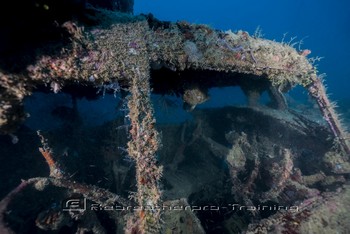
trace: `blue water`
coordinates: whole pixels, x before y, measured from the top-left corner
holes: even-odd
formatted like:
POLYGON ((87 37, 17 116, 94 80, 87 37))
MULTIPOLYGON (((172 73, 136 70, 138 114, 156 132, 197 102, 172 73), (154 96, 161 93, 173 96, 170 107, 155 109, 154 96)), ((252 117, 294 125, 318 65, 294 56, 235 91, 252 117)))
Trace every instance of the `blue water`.
POLYGON ((252 34, 259 25, 263 31, 264 37, 272 40, 281 41, 284 33, 288 33, 285 40, 297 36, 297 40, 304 38, 304 42, 303 49, 309 49, 313 52, 308 56, 313 57, 319 56, 325 58, 318 63, 319 71, 327 74, 326 82, 329 87, 329 92, 332 93, 332 99, 338 100, 343 99, 349 99, 350 79, 350 0, 296 0, 292 1, 272 0, 246 0, 242 1, 226 0, 219 1, 197 0, 161 0, 135 0, 135 14, 144 13, 151 13, 156 17, 162 20, 167 20, 171 21, 184 20, 194 23, 199 23, 208 24, 215 28, 225 30, 229 29, 236 30, 242 29, 252 34))

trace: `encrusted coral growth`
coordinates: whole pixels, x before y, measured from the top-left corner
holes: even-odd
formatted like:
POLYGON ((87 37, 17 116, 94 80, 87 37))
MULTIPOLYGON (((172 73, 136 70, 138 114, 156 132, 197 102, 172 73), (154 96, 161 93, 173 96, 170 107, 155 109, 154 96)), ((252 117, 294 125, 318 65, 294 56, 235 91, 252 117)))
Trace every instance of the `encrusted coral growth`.
POLYGON ((134 64, 139 58, 134 56, 140 54, 140 43, 143 43, 138 30, 141 29, 146 33, 147 25, 145 21, 139 22, 131 22, 127 24, 118 24, 117 22, 106 29, 107 26, 103 25, 90 30, 85 29, 81 26, 79 26, 72 22, 67 22, 64 26, 70 34, 72 39, 72 43, 71 48, 62 49, 58 55, 49 56, 45 55, 39 57, 37 63, 27 67, 29 77, 35 80, 43 80, 48 83, 54 81, 63 85, 66 79, 99 83, 106 82, 110 82, 118 78, 122 80, 126 78, 131 70, 131 64, 134 64), (134 35, 127 34, 126 31, 133 31, 134 35))
MULTIPOLYGON (((129 219, 126 229, 126 233, 158 233, 160 229, 160 210, 159 208, 161 196, 159 185, 160 179, 162 175, 162 168, 157 165, 156 155, 159 145, 159 138, 158 133, 155 128, 155 120, 153 114, 153 109, 150 98, 151 93, 149 81, 149 70, 147 52, 142 50, 142 53, 133 55, 139 58, 132 69, 130 76, 130 91, 131 95, 128 102, 129 114, 131 125, 131 139, 128 143, 128 150, 130 157, 134 159, 136 163, 136 169, 137 191, 135 199, 141 209, 134 211, 134 217, 129 219)), ((145 48, 144 42, 139 42, 138 47, 145 48)))
POLYGON ((0 133, 9 133, 14 132, 17 128, 18 124, 22 122, 25 118, 25 115, 23 111, 23 105, 22 101, 25 96, 30 94, 31 86, 28 82, 28 80, 25 76, 12 74, 8 74, 0 70, 0 133))
POLYGON ((53 152, 51 148, 49 146, 46 139, 42 136, 40 132, 38 131, 37 133, 40 138, 41 138, 41 142, 43 147, 40 147, 39 150, 42 155, 45 159, 49 167, 50 171, 50 176, 53 177, 57 178, 61 178, 63 177, 63 173, 59 168, 57 164, 53 158, 53 152))
POLYGON ((161 30, 155 30, 150 38, 149 46, 151 57, 151 61, 156 64, 179 70, 184 70, 185 68, 235 72, 250 74, 254 74, 259 76, 264 75, 275 84, 285 86, 289 83, 293 84, 298 83, 309 84, 311 81, 309 75, 315 71, 312 66, 304 56, 299 54, 295 49, 287 45, 259 38, 252 38, 247 32, 241 31, 234 33, 230 31, 224 32, 216 31, 204 25, 193 25, 185 22, 181 22, 176 24, 172 24, 169 28, 161 30))
POLYGON ((159 206, 161 193, 160 194, 159 183, 162 173, 162 168, 156 165, 156 160, 155 156, 159 143, 158 134, 155 128, 155 120, 153 116, 153 109, 150 102, 150 90, 148 80, 148 74, 143 71, 139 71, 139 74, 136 74, 132 82, 130 90, 131 92, 131 96, 128 104, 130 111, 129 115, 132 127, 130 131, 131 135, 131 139, 128 145, 128 149, 129 155, 136 161, 137 195, 136 200, 143 209, 136 211, 137 219, 130 231, 137 230, 141 233, 158 233, 160 226, 159 222, 160 216, 160 209, 156 209, 159 206))
POLYGON ((336 139, 344 152, 348 155, 350 155, 350 146, 348 133, 346 133, 336 112, 334 108, 335 104, 331 103, 326 93, 326 91, 321 79, 313 75, 313 81, 308 87, 307 85, 310 95, 316 100, 319 107, 323 115, 336 139))

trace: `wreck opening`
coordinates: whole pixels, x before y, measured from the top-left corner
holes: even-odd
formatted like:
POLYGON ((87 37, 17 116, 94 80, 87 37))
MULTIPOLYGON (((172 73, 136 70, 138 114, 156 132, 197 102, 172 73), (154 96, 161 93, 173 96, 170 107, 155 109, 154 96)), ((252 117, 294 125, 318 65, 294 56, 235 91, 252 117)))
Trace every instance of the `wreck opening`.
POLYGON ((278 109, 285 109, 287 104, 282 95, 282 91, 275 89, 270 81, 266 77, 240 73, 234 73, 205 70, 195 70, 173 71, 170 69, 163 68, 159 70, 151 70, 151 84, 154 93, 165 94, 172 94, 183 98, 184 108, 189 110, 194 109, 197 104, 205 103, 206 101, 210 100, 209 90, 215 88, 237 87, 239 89, 232 89, 231 91, 235 92, 234 95, 237 96, 237 100, 231 103, 227 102, 228 105, 243 105, 256 106, 264 103, 273 108, 278 109), (245 97, 245 103, 242 99, 243 94, 245 97), (264 95, 263 100, 260 98, 264 95))

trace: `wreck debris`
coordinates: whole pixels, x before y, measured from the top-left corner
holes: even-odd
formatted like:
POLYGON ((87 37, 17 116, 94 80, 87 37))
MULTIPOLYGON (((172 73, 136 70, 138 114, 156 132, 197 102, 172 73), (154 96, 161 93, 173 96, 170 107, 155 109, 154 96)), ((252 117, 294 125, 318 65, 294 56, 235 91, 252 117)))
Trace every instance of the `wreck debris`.
POLYGON ((325 154, 323 160, 330 170, 336 174, 346 174, 350 173, 350 163, 347 158, 347 157, 342 151, 338 149, 339 150, 331 150, 325 154))
POLYGON ((347 213, 349 208, 349 186, 345 186, 336 193, 325 193, 321 195, 318 195, 304 201, 298 206, 298 210, 295 212, 288 212, 282 211, 277 213, 268 219, 264 219, 258 223, 249 225, 248 229, 245 233, 249 234, 258 233, 299 233, 322 232, 330 232, 337 231, 341 232, 348 229, 349 225, 347 217, 347 213))
POLYGON ((176 200, 168 201, 163 204, 165 211, 162 217, 163 222, 167 224, 161 231, 161 233, 191 233, 202 234, 206 233, 201 225, 200 220, 196 217, 195 213, 191 210, 191 206, 185 198, 176 200))
POLYGON ((13 233, 6 225, 4 221, 4 214, 6 211, 8 205, 14 198, 17 195, 25 188, 29 186, 33 186, 35 188, 40 191, 46 187, 50 185, 57 187, 65 188, 70 191, 74 193, 79 194, 90 200, 95 202, 103 206, 109 206, 113 205, 117 203, 122 205, 126 207, 131 205, 128 200, 124 199, 119 196, 108 191, 95 186, 80 184, 74 181, 71 181, 64 179, 48 177, 38 177, 36 178, 31 178, 27 180, 23 180, 17 187, 4 198, 0 202, 0 230, 4 233, 13 233))
POLYGON ((4 198, 0 201, 0 229, 1 233, 8 234, 10 234, 15 233, 12 230, 7 227, 4 221, 4 215, 7 209, 8 204, 12 201, 12 199, 28 185, 27 181, 22 181, 21 184, 20 184, 14 189, 4 198))
POLYGON ((291 152, 287 149, 283 149, 281 154, 284 158, 278 163, 280 164, 274 163, 273 162, 272 168, 269 170, 271 174, 272 183, 271 189, 263 194, 260 200, 263 202, 276 198, 284 189, 292 173, 293 168, 293 164, 291 152))
MULTIPOLYGON (((314 196, 318 196, 319 191, 303 184, 303 174, 299 181, 293 170, 286 183, 281 183, 282 191, 278 193, 273 188, 272 183, 278 184, 281 178, 275 175, 280 175, 284 172, 276 169, 270 173, 267 165, 280 164, 282 168, 291 168, 285 165, 290 165, 292 160, 293 165, 297 164, 301 153, 296 150, 306 148, 314 152, 314 156, 307 156, 312 158, 328 149, 327 141, 322 136, 327 132, 321 126, 313 131, 319 132, 319 136, 308 135, 295 126, 298 122, 293 121, 292 115, 280 120, 276 118, 278 111, 272 112, 266 112, 255 110, 251 108, 227 108, 206 110, 203 116, 203 110, 194 110, 193 113, 198 116, 197 125, 178 125, 175 131, 178 135, 163 130, 163 136, 181 142, 181 135, 187 148, 179 156, 182 163, 174 173, 167 172, 174 169, 169 168, 163 172, 167 177, 172 176, 171 182, 175 190, 186 186, 182 179, 203 167, 204 172, 215 180, 217 171, 223 168, 215 170, 215 163, 211 166, 212 159, 216 158, 226 162, 225 158, 228 154, 231 162, 224 165, 230 170, 225 182, 231 186, 234 196, 230 195, 241 205, 254 207, 261 196, 268 191, 275 191, 276 197, 269 197, 268 202, 276 201, 280 204, 292 204, 314 196), (197 151, 201 149, 195 159, 201 166, 185 172, 183 166, 190 162, 189 158, 194 157, 193 151, 197 151), (294 155, 289 160, 285 160, 282 149, 289 145, 294 155), (262 182, 265 186, 265 191, 259 187, 262 182), (270 122, 274 123, 272 131, 266 130, 271 128, 270 122), (216 134, 222 135, 222 140, 217 139, 216 134), (240 128, 247 128, 244 133, 240 132, 240 128), (310 145, 305 146, 306 140, 310 141, 310 145), (174 177, 181 172, 183 174, 178 178, 174 177), (287 138, 278 136, 283 133, 287 138), (227 132, 228 125, 232 131, 227 132), (220 123, 216 122, 220 115, 220 123), (296 140, 290 145, 292 138, 296 140), (291 123, 285 122, 287 118, 291 123), (270 147, 273 143, 277 146, 270 147), (175 185, 177 180, 180 185, 175 185), (203 158, 202 162, 197 158, 203 158), (215 174, 209 174, 213 170, 215 174), (230 175, 235 176, 233 180, 230 175), (323 144, 315 144, 317 142, 323 144)), ((62 179, 57 180, 42 178, 35 183, 35 188, 41 190, 53 183, 80 187, 79 183, 62 179)), ((198 225, 192 218, 197 213, 179 213, 185 223, 194 227, 198 225)), ((77 191, 89 195, 89 191, 95 191, 99 188, 93 186, 77 190, 73 187, 67 191, 77 191)), ((130 217, 135 217, 135 225, 139 224, 137 217, 146 214, 136 212, 130 217)), ((229 222, 243 222, 242 219, 232 216, 229 222)), ((167 222, 159 225, 167 231, 170 227, 167 222)), ((176 143, 174 149, 170 149, 173 156, 178 148, 176 143)), ((324 173, 327 177, 333 174, 325 169, 324 173)), ((199 174, 198 179, 200 184, 204 175, 199 174)), ((259 220, 260 212, 255 212, 255 218, 259 220)), ((304 179, 311 180, 310 173, 304 179)), ((187 194, 193 193, 193 186, 187 194)), ((184 228, 180 223, 177 229, 184 228)), ((97 199, 92 197, 86 197, 90 200, 97 199)), ((139 195, 135 191, 134 198, 139 195)), ((190 204, 196 204, 192 200, 190 200, 190 204)), ((246 230, 245 225, 240 230, 246 230)), ((180 162, 174 158, 175 163, 180 162)), ((164 140, 163 144, 169 145, 164 140)), ((203 228, 208 229, 203 223, 203 228)), ((302 171, 308 171, 304 167, 302 171)), ((318 170, 314 176, 317 177, 318 170)), ((166 202, 160 203, 163 206, 166 202)), ((228 226, 233 224, 228 222, 228 226)))
MULTIPOLYGON (((37 177, 24 180, 4 198, 0 202, 0 232, 6 234, 14 233, 11 229, 7 227, 4 221, 4 215, 8 206, 14 198, 26 188, 26 187, 31 186, 37 190, 42 191, 47 187, 51 185, 55 187, 64 188, 73 193, 79 194, 85 198, 98 203, 101 207, 112 206, 116 204, 119 204, 125 207, 129 207, 131 203, 127 200, 107 190, 91 185, 81 184, 67 179, 52 157, 52 151, 48 145, 47 141, 38 130, 37 133, 41 139, 43 147, 38 149, 45 159, 50 169, 50 177, 37 177)), ((37 226, 45 230, 49 229, 54 230, 58 229, 61 225, 65 225, 69 218, 64 213, 51 210, 49 210, 38 215, 36 222, 37 226), (49 223, 42 220, 47 218, 52 221, 49 223)), ((103 229, 103 227, 93 226, 96 228, 103 229)), ((89 215, 85 215, 82 221, 89 215)))

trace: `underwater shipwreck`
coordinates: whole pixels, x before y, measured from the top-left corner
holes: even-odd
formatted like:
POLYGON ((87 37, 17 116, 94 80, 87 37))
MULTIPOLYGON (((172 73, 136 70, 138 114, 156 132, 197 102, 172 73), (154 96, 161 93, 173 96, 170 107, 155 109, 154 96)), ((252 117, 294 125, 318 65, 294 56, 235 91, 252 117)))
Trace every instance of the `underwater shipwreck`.
MULTIPOLYGON (((0 233, 290 233, 344 233, 349 230, 350 190, 348 182, 350 171, 350 147, 349 136, 327 94, 313 58, 308 58, 310 51, 297 49, 292 41, 278 42, 261 38, 259 33, 252 35, 244 31, 220 31, 205 25, 183 22, 163 22, 150 15, 132 16, 132 2, 120 0, 115 8, 108 5, 100 6, 95 1, 64 1, 69 7, 53 1, 37 1, 19 2, 24 5, 19 17, 0 27, 9 37, 2 40, 0 63, 0 142, 1 146, 0 167, 1 182, 0 221, 0 233), (84 124, 84 115, 79 109, 82 100, 96 101, 105 98, 114 103, 115 117, 98 125, 84 124), (220 107, 201 108, 211 97, 214 88, 240 89, 248 102, 244 105, 228 105, 220 107), (290 107, 285 94, 297 86, 304 88, 317 107, 312 117, 296 107, 290 107), (46 124, 52 128, 36 129, 25 124, 30 117, 27 110, 54 98, 60 99, 64 95, 70 105, 58 105, 48 102, 47 108, 38 109, 36 122, 46 122, 51 114, 57 117, 46 124), (171 116, 172 121, 162 121, 159 111, 171 116), (185 121, 176 116, 179 112, 189 116, 185 121), (263 95, 267 101, 261 102, 263 95)), ((103 119, 102 111, 96 117, 103 119)))

